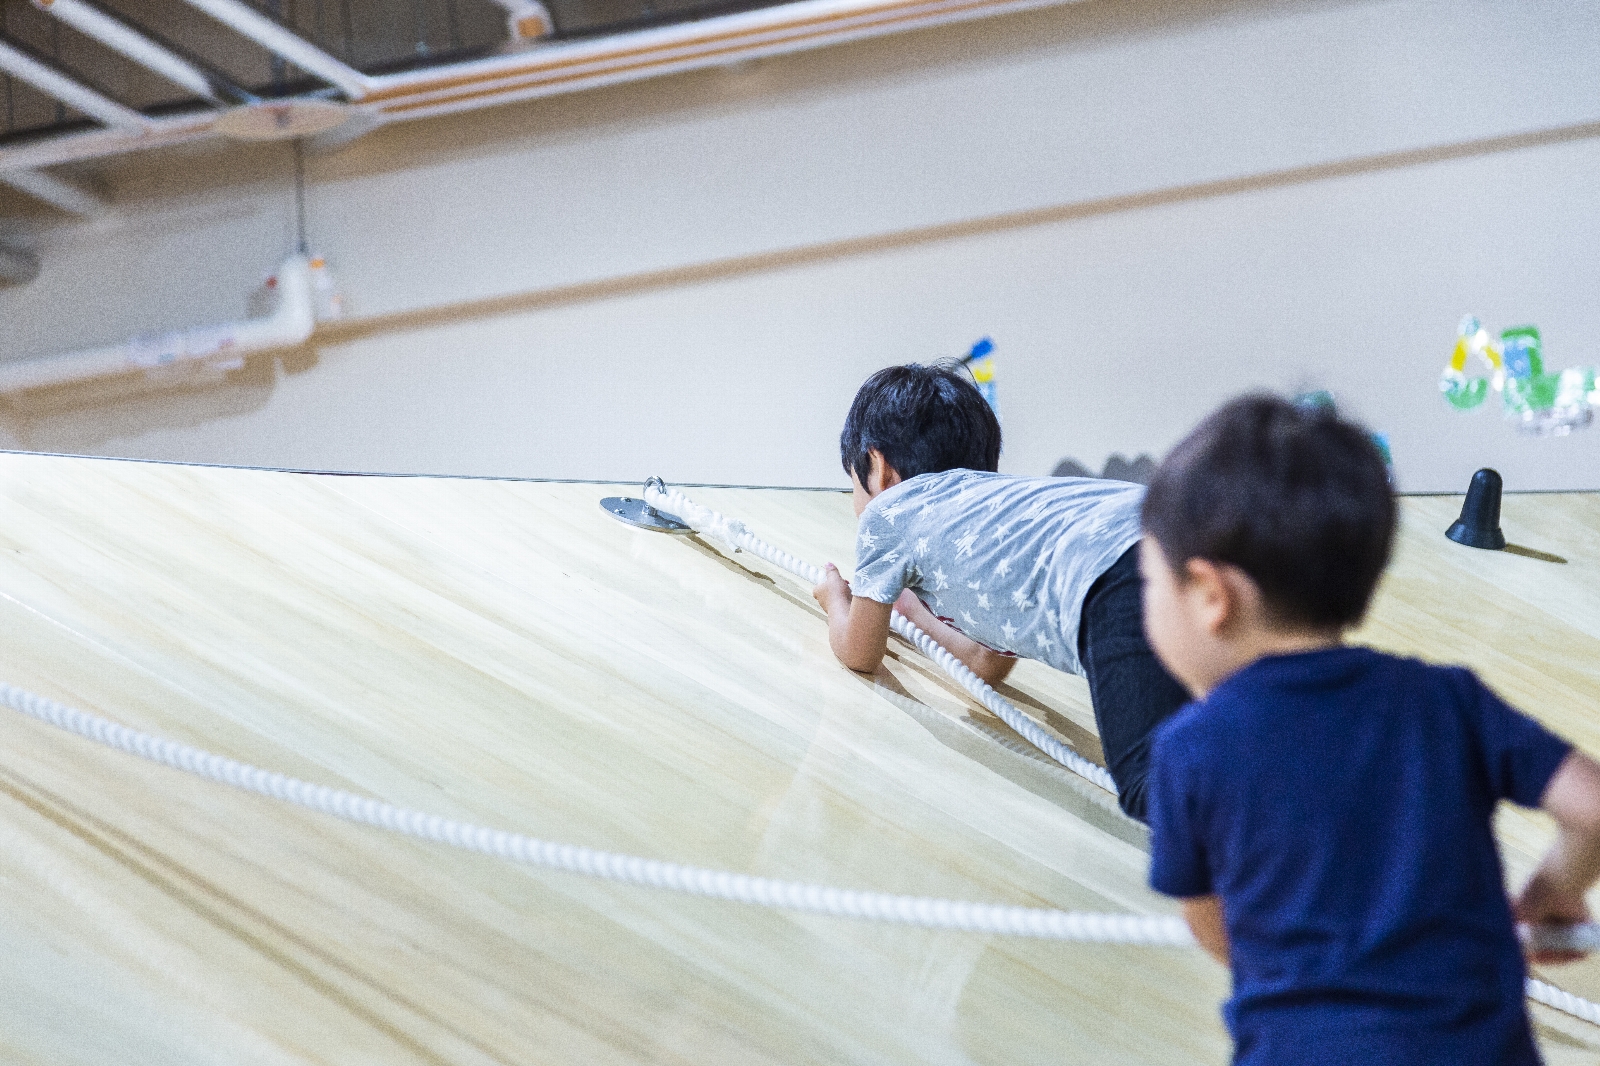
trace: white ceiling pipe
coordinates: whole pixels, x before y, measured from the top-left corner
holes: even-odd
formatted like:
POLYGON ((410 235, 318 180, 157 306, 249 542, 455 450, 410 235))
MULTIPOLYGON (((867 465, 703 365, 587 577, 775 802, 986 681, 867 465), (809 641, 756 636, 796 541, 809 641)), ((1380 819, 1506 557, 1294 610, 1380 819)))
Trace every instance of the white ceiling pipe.
POLYGON ((151 124, 147 117, 108 98, 65 75, 0 39, 0 70, 28 83, 43 93, 108 126, 142 130, 151 124))
POLYGON ((97 128, 41 139, 12 147, 0 147, 0 173, 52 166, 118 155, 134 151, 190 142, 210 136, 210 129, 215 113, 209 111, 204 114, 153 119, 142 131, 123 128, 97 128))
POLYGON ((60 210, 81 217, 97 216, 109 211, 109 205, 95 193, 47 172, 36 170, 0 171, 0 184, 6 184, 36 199, 60 210))
POLYGON ((366 95, 370 86, 369 78, 315 46, 274 20, 263 15, 238 0, 186 0, 189 4, 252 40, 267 50, 337 88, 349 99, 356 100, 366 95))
POLYGON ((34 6, 85 34, 192 94, 213 103, 221 103, 209 76, 199 68, 141 34, 118 19, 81 0, 32 0, 34 6))
POLYGON ((184 330, 153 337, 137 338, 118 344, 32 360, 0 364, 0 394, 11 395, 30 390, 68 385, 118 375, 188 363, 229 363, 252 353, 301 344, 310 337, 315 325, 313 293, 309 262, 304 255, 292 255, 283 262, 277 274, 281 296, 277 308, 266 317, 184 330))

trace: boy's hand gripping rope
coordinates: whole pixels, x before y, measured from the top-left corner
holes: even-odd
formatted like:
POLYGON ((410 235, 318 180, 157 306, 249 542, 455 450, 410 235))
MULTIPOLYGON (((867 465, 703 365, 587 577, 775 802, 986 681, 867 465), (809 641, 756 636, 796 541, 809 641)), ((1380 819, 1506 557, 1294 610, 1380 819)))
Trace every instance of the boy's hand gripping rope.
MULTIPOLYGON (((1117 790, 1110 773, 1057 740, 896 609, 891 614, 891 628, 947 672, 977 700, 1040 751, 1070 771, 1115 795, 1117 790)), ((743 523, 696 503, 654 476, 643 485, 645 502, 694 528, 757 556, 815 585, 823 581, 823 570, 757 538, 743 523)))

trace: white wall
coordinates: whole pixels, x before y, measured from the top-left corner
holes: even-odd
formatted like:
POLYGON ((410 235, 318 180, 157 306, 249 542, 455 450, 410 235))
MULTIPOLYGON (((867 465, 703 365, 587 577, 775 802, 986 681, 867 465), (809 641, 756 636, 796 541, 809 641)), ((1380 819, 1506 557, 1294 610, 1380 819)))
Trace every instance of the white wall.
MULTIPOLYGON (((1465 310, 1496 326, 1538 322, 1551 366, 1600 362, 1600 62, 1600 5, 1588 3, 1253 2, 1168 4, 1091 0, 1068 7, 386 130, 310 163, 310 234, 340 272, 362 323, 320 337, 315 367, 290 376, 152 400, 0 415, 0 428, 28 447, 198 461, 348 469, 789 484, 838 484, 837 425, 860 378, 889 362, 956 354, 984 333, 997 339, 1007 470, 1044 473, 1065 455, 1098 467, 1108 453, 1161 452, 1217 400, 1248 387, 1325 387, 1392 439, 1403 488, 1459 489, 1476 466, 1497 465, 1511 488, 1600 488, 1600 427, 1562 440, 1523 439, 1490 412, 1459 416, 1437 396, 1436 379, 1465 310)), ((0 291, 0 353, 19 358, 240 313, 243 297, 291 240, 288 151, 275 146, 176 151, 121 161, 103 173, 120 215, 38 234, 45 271, 30 287, 0 291)))

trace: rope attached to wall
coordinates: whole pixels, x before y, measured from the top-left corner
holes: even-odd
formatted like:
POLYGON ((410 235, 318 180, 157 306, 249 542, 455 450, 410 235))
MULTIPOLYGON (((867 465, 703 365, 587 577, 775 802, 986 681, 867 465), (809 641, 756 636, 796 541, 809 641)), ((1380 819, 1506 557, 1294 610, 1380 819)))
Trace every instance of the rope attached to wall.
MULTIPOLYGON (((1066 746, 979 677, 896 609, 891 614, 891 628, 943 669, 983 705, 1035 747, 1073 773, 1115 795, 1116 786, 1109 772, 1066 746)), ((653 507, 677 518, 698 532, 708 534, 788 571, 815 586, 823 580, 823 570, 756 537, 744 524, 694 502, 654 477, 644 484, 643 497, 653 507)))

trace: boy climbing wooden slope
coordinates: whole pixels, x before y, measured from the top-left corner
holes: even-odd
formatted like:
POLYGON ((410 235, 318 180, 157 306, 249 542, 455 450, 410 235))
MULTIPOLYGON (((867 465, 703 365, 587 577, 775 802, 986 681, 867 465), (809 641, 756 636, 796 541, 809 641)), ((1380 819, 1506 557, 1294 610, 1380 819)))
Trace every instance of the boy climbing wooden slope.
POLYGON ((841 460, 853 480, 859 522, 853 590, 831 564, 814 594, 829 616, 831 646, 845 666, 865 673, 876 670, 886 650, 891 610, 894 606, 984 679, 995 684, 1008 674, 1018 656, 1037 658, 1059 669, 1087 676, 1101 742, 1124 812, 1143 819, 1150 731, 1186 701, 1188 695, 1157 661, 1144 636, 1137 554, 1143 488, 1134 484, 1085 478, 1023 478, 996 473, 1002 438, 994 413, 969 380, 954 370, 913 364, 880 370, 859 389, 841 435, 841 460))

